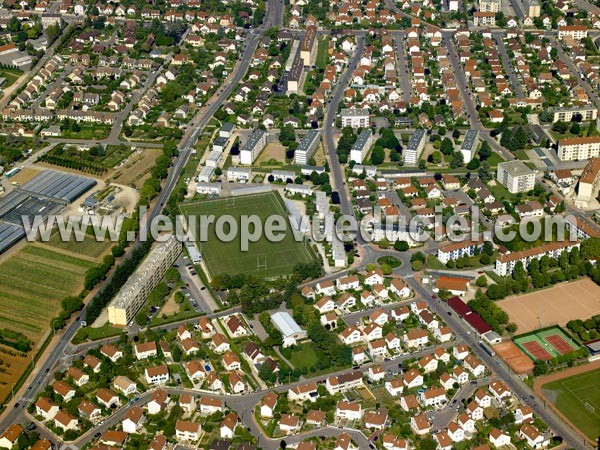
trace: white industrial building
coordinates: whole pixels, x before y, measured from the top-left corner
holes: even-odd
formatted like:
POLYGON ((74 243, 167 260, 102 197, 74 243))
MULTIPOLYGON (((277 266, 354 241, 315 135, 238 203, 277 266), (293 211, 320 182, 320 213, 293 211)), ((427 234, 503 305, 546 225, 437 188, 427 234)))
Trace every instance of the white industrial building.
POLYGON ((307 334, 306 331, 302 330, 290 314, 284 311, 280 311, 271 315, 271 320, 277 329, 282 333, 283 339, 283 348, 295 345, 299 341, 307 338, 307 334))

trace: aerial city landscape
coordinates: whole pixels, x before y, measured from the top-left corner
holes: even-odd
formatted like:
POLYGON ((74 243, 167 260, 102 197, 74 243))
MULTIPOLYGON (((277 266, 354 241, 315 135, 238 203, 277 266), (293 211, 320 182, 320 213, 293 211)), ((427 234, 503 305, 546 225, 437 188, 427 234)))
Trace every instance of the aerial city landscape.
POLYGON ((2 0, 0 14, 0 447, 13 450, 362 449, 393 450, 600 449, 600 44, 600 0, 2 0))

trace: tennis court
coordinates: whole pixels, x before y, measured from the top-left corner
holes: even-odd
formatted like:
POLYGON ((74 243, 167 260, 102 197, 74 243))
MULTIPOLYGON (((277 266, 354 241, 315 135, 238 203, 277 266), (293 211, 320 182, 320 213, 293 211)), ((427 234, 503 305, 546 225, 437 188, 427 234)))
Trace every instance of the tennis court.
POLYGON ((515 337, 513 342, 535 360, 542 360, 546 361, 559 356, 567 354, 580 348, 580 346, 576 343, 559 327, 556 326, 515 337))
POLYGON ((546 361, 552 359, 552 355, 547 351, 536 341, 528 341, 530 342, 525 342, 521 344, 525 349, 529 353, 537 360, 542 360, 546 361))
POLYGON ((564 339, 559 335, 555 334, 550 336, 545 337, 545 340, 553 346, 557 351, 563 355, 569 353, 575 349, 564 339))

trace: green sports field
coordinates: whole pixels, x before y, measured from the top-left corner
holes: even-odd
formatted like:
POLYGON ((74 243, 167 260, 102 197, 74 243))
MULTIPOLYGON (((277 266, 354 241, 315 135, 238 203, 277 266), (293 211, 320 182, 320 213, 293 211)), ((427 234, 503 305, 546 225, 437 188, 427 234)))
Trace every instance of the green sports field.
POLYGON ((189 217, 195 215, 197 223, 195 230, 195 235, 198 241, 200 225, 200 217, 214 215, 216 221, 220 216, 229 215, 234 218, 239 228, 241 215, 257 215, 264 226, 266 218, 272 215, 278 215, 286 218, 285 238, 280 242, 271 242, 263 234, 257 242, 249 242, 248 251, 241 251, 241 241, 239 232, 232 241, 226 242, 219 240, 216 235, 214 223, 208 226, 206 242, 197 242, 211 277, 222 273, 235 274, 239 273, 260 275, 267 278, 288 275, 296 264, 314 261, 314 256, 309 246, 301 241, 296 242, 288 220, 288 213, 280 196, 274 192, 269 193, 225 198, 214 200, 208 200, 180 206, 182 213, 190 224, 189 217))
POLYGON ((545 396, 552 401, 561 412, 577 427, 592 440, 596 440, 600 435, 600 369, 591 371, 548 383, 542 386, 543 391, 545 396))

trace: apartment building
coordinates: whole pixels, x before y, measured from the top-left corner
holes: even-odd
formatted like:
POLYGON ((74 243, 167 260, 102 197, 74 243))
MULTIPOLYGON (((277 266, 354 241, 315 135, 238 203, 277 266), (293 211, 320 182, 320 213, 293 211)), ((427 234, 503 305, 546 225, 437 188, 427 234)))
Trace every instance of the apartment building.
POLYGON ((522 262, 525 269, 526 269, 532 260, 541 258, 545 255, 547 255, 551 258, 558 258, 563 251, 570 251, 574 248, 579 248, 580 244, 578 241, 565 241, 561 242, 553 242, 537 247, 517 252, 502 255, 496 260, 494 272, 501 276, 511 275, 518 260, 522 262))
POLYGON ((466 133, 462 144, 461 145, 460 151, 463 156, 463 161, 466 163, 470 162, 473 158, 477 149, 478 144, 479 140, 479 130, 475 129, 469 129, 466 133))
POLYGON ((304 62, 305 65, 310 66, 314 65, 316 60, 317 38, 317 27, 313 25, 307 27, 304 37, 300 45, 300 57, 304 62))
POLYGON ((493 12, 495 13, 500 11, 501 9, 501 0, 479 0, 479 10, 482 11, 489 12, 493 12))
POLYGON ((559 159, 563 161, 576 160, 584 160, 600 156, 600 137, 594 136, 588 137, 580 137, 568 138, 559 140, 557 155, 559 159))
POLYGON ((346 108, 341 110, 341 114, 342 127, 363 128, 369 127, 369 109, 350 109, 346 108))
POLYGON ((240 163, 246 165, 251 165, 255 160, 266 145, 267 139, 267 134, 265 130, 256 129, 250 136, 247 140, 243 147, 240 151, 240 163))
POLYGON ((407 165, 417 165, 419 159, 424 149, 426 141, 426 131, 419 129, 414 132, 409 141, 404 151, 404 163, 407 165))
POLYGON ((350 156, 350 160, 354 161, 358 164, 362 164, 362 163, 369 151, 372 143, 373 137, 373 132, 369 129, 363 129, 351 149, 350 156))
POLYGON ((528 13, 527 15, 532 18, 539 17, 541 14, 541 6, 539 0, 526 0, 525 3, 528 13))
POLYGON ((564 108, 558 108, 553 110, 553 123, 560 121, 566 122, 570 122, 576 115, 580 115, 582 121, 589 121, 597 119, 597 108, 589 106, 591 107, 564 108))
POLYGON ((473 13, 473 22, 476 27, 480 27, 495 26, 495 13, 487 11, 477 11, 473 13))
POLYGON ((526 164, 519 160, 515 160, 498 164, 497 169, 497 180, 512 193, 526 192, 534 188, 535 182, 535 172, 529 168, 526 164))
POLYGON ((584 25, 567 25, 563 26, 558 26, 558 36, 560 40, 566 37, 569 37, 576 40, 580 40, 588 36, 588 27, 584 25))
POLYGON ((317 130, 309 130, 307 134, 303 137, 295 151, 295 163, 301 165, 306 165, 312 157, 318 146, 320 139, 320 132, 317 130))
POLYGON ((580 178, 577 188, 577 196, 575 202, 578 207, 586 207, 591 199, 595 197, 595 195, 598 191, 600 180, 599 174, 600 172, 600 157, 598 157, 590 160, 584 169, 580 178))
POLYGON ((452 260, 455 260, 463 256, 473 256, 477 250, 481 250, 483 246, 483 240, 481 239, 477 241, 470 240, 466 241, 449 243, 439 248, 437 252, 437 257, 439 261, 445 264, 452 260))
POLYGON ((148 295, 160 281, 164 276, 168 268, 172 266, 182 250, 181 243, 177 240, 175 236, 172 235, 165 241, 157 243, 135 272, 130 277, 114 299, 110 303, 108 307, 108 315, 109 321, 112 325, 125 326, 133 319, 146 300, 148 295))

